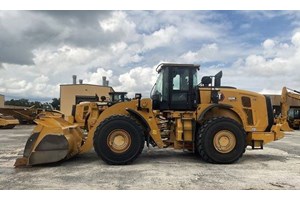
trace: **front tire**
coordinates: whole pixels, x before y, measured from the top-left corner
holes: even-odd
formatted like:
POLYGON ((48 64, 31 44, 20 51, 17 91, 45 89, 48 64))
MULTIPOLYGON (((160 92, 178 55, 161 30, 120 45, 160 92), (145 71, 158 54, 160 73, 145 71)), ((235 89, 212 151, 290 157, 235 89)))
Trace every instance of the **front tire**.
POLYGON ((227 164, 235 162, 241 157, 245 151, 246 145, 246 133, 241 125, 233 119, 225 117, 220 117, 216 118, 213 118, 207 121, 200 127, 198 131, 197 142, 197 149, 199 154, 205 162, 223 164, 227 164))
POLYGON ((94 137, 94 148, 98 156, 102 158, 102 160, 109 164, 116 165, 121 165, 128 164, 134 161, 141 153, 144 147, 145 140, 143 130, 139 124, 133 119, 127 116, 123 115, 116 115, 110 117, 106 119, 100 124, 96 130, 94 137))

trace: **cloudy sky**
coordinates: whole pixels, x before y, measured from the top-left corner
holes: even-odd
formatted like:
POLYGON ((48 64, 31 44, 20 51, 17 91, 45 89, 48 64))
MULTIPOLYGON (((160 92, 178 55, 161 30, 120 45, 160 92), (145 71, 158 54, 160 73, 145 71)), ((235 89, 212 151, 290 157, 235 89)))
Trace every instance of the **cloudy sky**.
POLYGON ((11 98, 27 98, 31 100, 47 101, 59 96, 59 85, 71 83, 73 73, 85 83, 96 84, 102 84, 102 76, 107 76, 112 87, 117 91, 127 91, 131 97, 135 92, 142 92, 144 97, 148 97, 157 75, 155 71, 156 65, 161 62, 193 63, 202 65, 198 76, 212 75, 223 69, 222 84, 262 93, 280 93, 282 87, 286 86, 300 90, 300 11, 0 11, 0 93, 5 95, 7 100, 11 98))

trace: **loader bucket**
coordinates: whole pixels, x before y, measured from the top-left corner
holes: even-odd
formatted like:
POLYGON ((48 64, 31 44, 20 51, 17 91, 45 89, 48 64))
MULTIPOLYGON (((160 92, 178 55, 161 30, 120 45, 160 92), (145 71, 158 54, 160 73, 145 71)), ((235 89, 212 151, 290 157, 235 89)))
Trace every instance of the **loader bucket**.
POLYGON ((66 159, 68 159, 78 154, 83 143, 83 135, 80 128, 76 125, 70 123, 61 118, 41 118, 43 119, 34 120, 37 124, 28 140, 27 140, 22 158, 17 159, 14 165, 15 167, 28 166, 57 162, 66 159))
POLYGON ((11 116, 6 116, 0 115, 0 129, 11 129, 15 127, 15 126, 19 124, 19 120, 14 118, 11 116))

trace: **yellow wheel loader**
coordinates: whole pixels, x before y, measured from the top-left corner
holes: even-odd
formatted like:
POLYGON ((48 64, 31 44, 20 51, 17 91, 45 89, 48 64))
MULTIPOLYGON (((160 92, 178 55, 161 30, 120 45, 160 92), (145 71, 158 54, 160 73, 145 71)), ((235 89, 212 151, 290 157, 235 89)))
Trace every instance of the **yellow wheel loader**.
POLYGON ((275 119, 276 124, 281 124, 281 130, 284 131, 293 131, 293 130, 289 125, 289 124, 293 125, 293 127, 298 125, 299 124, 299 120, 295 120, 295 122, 291 121, 289 123, 289 115, 290 105, 288 102, 288 98, 298 100, 300 100, 300 92, 296 90, 291 89, 283 86, 282 91, 280 104, 281 108, 281 113, 279 117, 275 119))
MULTIPOLYGON (((236 162, 243 154, 248 145, 255 149, 262 149, 264 144, 283 138, 285 134, 280 131, 280 125, 274 125, 272 105, 269 98, 260 94, 221 85, 222 71, 214 76, 204 76, 198 85, 197 75, 200 65, 164 63, 157 66, 158 78, 151 92, 151 98, 141 98, 141 94, 136 94, 133 100, 109 105, 104 109, 99 107, 96 102, 90 102, 88 109, 83 109, 79 112, 86 112, 85 117, 86 133, 77 124, 71 123, 61 118, 44 118, 36 121, 37 124, 25 147, 23 158, 18 158, 14 166, 27 166, 55 162, 69 158, 90 151, 93 147, 98 156, 108 164, 119 165, 128 164, 134 161, 141 153, 145 144, 155 146, 159 148, 171 148, 191 151, 201 156, 204 161, 224 164, 236 162)), ((75 112, 73 118, 80 114, 75 112)))
POLYGON ((14 118, 15 117, 9 116, 4 116, 4 115, 0 113, 0 129, 11 129, 15 127, 15 126, 19 124, 19 120, 14 118))

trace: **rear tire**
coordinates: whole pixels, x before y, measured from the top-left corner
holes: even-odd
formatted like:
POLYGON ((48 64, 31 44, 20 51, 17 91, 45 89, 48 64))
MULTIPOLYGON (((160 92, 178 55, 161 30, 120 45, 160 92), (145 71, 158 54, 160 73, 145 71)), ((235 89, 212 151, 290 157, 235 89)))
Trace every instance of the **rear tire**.
POLYGON ((223 164, 227 164, 235 162, 241 157, 245 151, 246 145, 246 133, 241 125, 233 119, 225 117, 220 117, 216 118, 213 118, 207 121, 200 127, 198 131, 197 142, 197 149, 199 154, 205 162, 223 164))
POLYGON ((102 158, 102 160, 109 164, 116 165, 121 165, 128 164, 134 161, 141 153, 144 147, 145 139, 143 130, 141 126, 133 119, 127 116, 123 115, 116 115, 110 117, 106 119, 100 124, 96 130, 94 137, 94 148, 98 156, 102 158))

